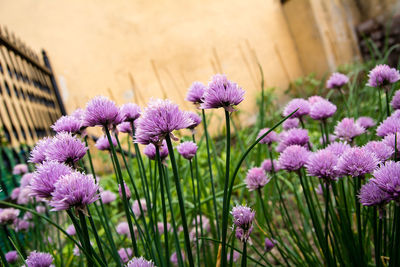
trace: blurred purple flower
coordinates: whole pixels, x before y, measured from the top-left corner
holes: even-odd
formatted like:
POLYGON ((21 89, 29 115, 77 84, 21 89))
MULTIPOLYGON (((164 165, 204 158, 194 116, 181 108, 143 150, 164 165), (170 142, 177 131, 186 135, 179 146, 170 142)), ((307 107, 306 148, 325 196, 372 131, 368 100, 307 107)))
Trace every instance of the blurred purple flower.
MULTIPOLYGON (((274 143, 272 142, 276 142, 280 139, 275 131, 271 131, 271 132, 267 134, 264 138, 261 139, 259 143, 264 144, 269 144, 267 145, 274 143)), ((256 138, 257 140, 268 131, 271 129, 269 128, 265 128, 260 130, 256 138)))
POLYGON ((362 176, 373 171, 378 165, 379 161, 375 154, 371 153, 364 148, 354 147, 346 150, 339 159, 337 166, 337 170, 343 175, 348 175, 353 177, 357 177, 362 176))
POLYGON ((231 213, 233 217, 233 222, 236 227, 236 237, 243 242, 247 242, 251 233, 253 229, 253 221, 255 217, 255 211, 253 211, 250 207, 237 205, 238 206, 233 207, 231 213))
POLYGON ((186 112, 180 110, 178 106, 169 100, 164 100, 159 99, 150 101, 141 116, 137 121, 136 142, 146 145, 150 143, 156 144, 160 144, 166 135, 170 135, 173 131, 186 128, 193 124, 193 121, 187 116, 186 112))
POLYGON ((293 128, 297 128, 299 127, 299 123, 300 123, 298 118, 289 118, 285 121, 284 121, 282 125, 284 130, 286 130, 286 131, 293 128))
POLYGON ((315 176, 322 179, 326 181, 332 180, 336 180, 339 174, 336 168, 336 165, 338 161, 338 156, 333 153, 330 150, 324 149, 316 152, 310 153, 306 166, 308 172, 310 176, 315 176))
POLYGON ((100 193, 100 195, 101 199, 103 203, 103 204, 107 204, 113 202, 116 198, 116 194, 115 194, 112 192, 107 190, 100 193))
POLYGON ((365 128, 361 127, 359 124, 355 123, 353 118, 345 118, 341 120, 343 121, 338 122, 336 126, 335 127, 335 132, 334 132, 337 137, 343 140, 350 142, 357 136, 361 135, 365 132, 365 128))
POLYGON ((389 66, 385 64, 375 66, 369 73, 368 76, 369 77, 367 85, 371 87, 380 87, 392 84, 400 80, 400 75, 399 71, 394 68, 390 68, 389 66))
POLYGON ((75 137, 69 133, 63 132, 57 134, 49 143, 46 152, 46 160, 52 160, 69 164, 73 164, 84 157, 88 149, 82 141, 75 137))
POLYGON ((84 212, 86 211, 86 206, 96 201, 99 197, 98 193, 97 195, 98 186, 91 175, 85 175, 79 172, 73 172, 63 176, 56 182, 55 186, 55 190, 52 194, 53 197, 50 204, 53 208, 53 211, 67 210, 73 207, 84 212))
POLYGON ((359 117, 356 122, 358 124, 362 127, 366 129, 368 129, 376 125, 375 121, 372 118, 364 116, 365 117, 359 117))
MULTIPOLYGON (((156 159, 156 148, 154 144, 148 144, 144 149, 144 153, 149 159, 154 160, 156 159)), ((162 161, 168 156, 168 148, 165 140, 163 140, 162 144, 159 148, 160 157, 162 161)))
POLYGON ((187 93, 186 100, 191 102, 195 104, 199 104, 203 103, 203 96, 205 92, 206 88, 206 87, 203 83, 199 82, 194 82, 189 89, 187 93))
POLYGON ((297 145, 291 145, 286 148, 280 155, 279 160, 279 164, 281 168, 290 171, 294 171, 298 170, 305 165, 308 159, 310 153, 305 147, 297 145))
POLYGON ((377 157, 380 162, 384 162, 390 158, 394 153, 394 149, 384 143, 385 142, 379 141, 370 141, 364 146, 366 150, 373 154, 377 157))
POLYGON ((285 116, 285 117, 289 115, 297 109, 299 109, 290 117, 293 118, 301 118, 301 117, 309 114, 311 107, 310 103, 307 100, 299 98, 294 98, 296 99, 292 99, 285 107, 283 112, 283 116, 285 116))
POLYGON ((189 126, 187 128, 192 130, 199 125, 202 121, 201 117, 197 114, 193 112, 189 111, 186 113, 189 118, 194 122, 189 126))
MULTIPOLYGON (((163 222, 158 222, 157 225, 158 230, 160 234, 164 234, 164 226, 163 222)), ((171 228, 171 224, 169 223, 167 223, 167 231, 170 231, 171 228)))
POLYGON ((336 72, 334 73, 333 73, 327 81, 326 86, 329 89, 339 89, 348 83, 349 79, 347 76, 341 73, 336 72))
POLYGON ((68 116, 63 116, 58 119, 51 127, 54 131, 58 133, 63 132, 67 132, 73 134, 75 134, 79 132, 82 126, 82 121, 78 119, 74 116, 70 116, 66 115, 68 116))
POLYGON ((132 133, 132 129, 131 122, 125 121, 127 122, 123 122, 118 125, 117 128, 118 131, 124 133, 132 133))
POLYGON ((16 164, 13 169, 13 175, 20 175, 24 174, 28 172, 28 166, 25 164, 16 164))
POLYGON ((394 95, 391 102, 391 106, 396 110, 400 109, 400 90, 397 90, 394 95))
POLYGON ((326 147, 326 150, 328 150, 332 152, 334 154, 339 157, 348 149, 352 147, 349 144, 341 142, 334 142, 330 144, 326 147))
POLYGON ((18 219, 14 221, 14 227, 16 232, 26 231, 32 226, 31 223, 25 220, 21 219, 18 219))
POLYGON ((337 109, 336 105, 325 99, 321 99, 321 100, 315 103, 311 106, 311 109, 309 114, 312 119, 317 120, 324 120, 330 117, 335 113, 337 109))
POLYGON ((128 235, 126 236, 130 237, 130 233, 129 226, 127 222, 122 222, 118 224, 116 228, 116 232, 121 235, 128 235))
POLYGON ((32 150, 30 154, 29 162, 34 163, 41 163, 46 160, 46 151, 48 146, 51 141, 51 138, 47 137, 45 137, 37 142, 35 146, 32 150))
POLYGON ((313 95, 315 96, 312 96, 307 99, 309 103, 311 106, 316 103, 322 100, 326 100, 324 98, 318 95, 313 95))
POLYGON ((52 264, 54 260, 52 255, 48 253, 42 252, 32 251, 28 257, 27 258, 25 263, 27 267, 48 267, 53 266, 52 264))
MULTIPOLYGON (((126 197, 129 200, 131 197, 131 192, 128 186, 127 186, 125 182, 124 181, 124 185, 126 197)), ((122 200, 123 198, 121 185, 119 183, 118 188, 119 194, 121 198, 122 200)))
POLYGON ((25 173, 21 178, 20 182, 20 186, 23 187, 29 186, 32 179, 34 175, 33 173, 25 173))
POLYGON ((147 212, 146 200, 142 198, 141 200, 140 198, 140 205, 138 200, 135 200, 132 205, 132 210, 136 217, 140 217, 142 215, 141 212, 140 206, 141 205, 143 212, 147 212))
MULTIPOLYGON (((108 140, 107 136, 102 136, 98 138, 95 145, 96 148, 102 151, 109 150, 110 150, 110 144, 108 140)), ((113 136, 111 136, 111 139, 114 147, 118 146, 117 145, 117 141, 115 137, 113 136)))
POLYGON ((188 160, 190 160, 196 155, 197 149, 198 148, 196 144, 196 143, 189 141, 188 141, 180 143, 177 147, 177 150, 180 155, 184 158, 188 160))
POLYGON ((31 199, 32 191, 30 187, 23 187, 25 188, 21 188, 20 192, 17 199, 17 204, 21 205, 25 205, 29 203, 31 199))
POLYGON ((76 234, 76 230, 74 226, 75 225, 69 225, 66 230, 67 234, 71 235, 71 236, 76 234))
MULTIPOLYGON (((233 262, 237 262, 239 259, 241 255, 240 253, 235 250, 233 252, 233 262)), ((231 253, 229 252, 227 256, 228 262, 230 261, 230 257, 231 253)))
POLYGON ((209 83, 207 88, 204 93, 203 98, 203 103, 199 106, 203 109, 207 109, 224 108, 226 111, 231 112, 235 111, 234 107, 242 102, 244 98, 245 91, 241 88, 235 83, 227 79, 225 75, 221 74, 217 74, 212 77, 212 79, 209 83))
MULTIPOLYGON (((177 251, 176 253, 176 251, 172 253, 170 259, 171 263, 173 263, 175 265, 179 264, 178 263, 177 251)), ((183 249, 181 252, 183 262, 185 259, 185 257, 183 249)))
POLYGON ((32 195, 38 197, 46 198, 50 198, 52 193, 55 189, 55 184, 62 176, 70 174, 73 170, 65 164, 54 161, 49 161, 42 164, 38 165, 33 177, 31 181, 31 185, 32 195))
POLYGON ((12 208, 7 208, 0 210, 0 224, 13 224, 15 220, 16 220, 20 213, 20 211, 16 209, 12 208))
POLYGON ((254 167, 249 170, 245 179, 245 182, 249 191, 253 191, 262 188, 270 181, 270 177, 268 177, 263 169, 258 167, 254 167))
POLYGON ((118 250, 118 253, 120 257, 122 263, 127 263, 129 261, 133 254, 133 252, 131 248, 122 248, 118 250))
POLYGON ((265 238, 264 246, 264 250, 265 252, 269 252, 276 246, 274 245, 278 242, 276 240, 268 238, 265 238))
POLYGON ((262 162, 261 167, 265 172, 271 172, 272 170, 272 165, 273 163, 275 173, 281 169, 278 161, 274 159, 271 163, 271 160, 269 159, 267 159, 262 162))
POLYGON ((116 125, 120 123, 122 118, 119 113, 119 109, 114 102, 103 96, 96 96, 91 100, 87 103, 85 112, 84 117, 85 125, 90 126, 98 126, 109 127, 113 125, 116 125))
POLYGON ((5 254, 5 257, 7 262, 12 264, 17 262, 18 260, 18 256, 17 251, 13 250, 15 251, 10 251, 5 254))

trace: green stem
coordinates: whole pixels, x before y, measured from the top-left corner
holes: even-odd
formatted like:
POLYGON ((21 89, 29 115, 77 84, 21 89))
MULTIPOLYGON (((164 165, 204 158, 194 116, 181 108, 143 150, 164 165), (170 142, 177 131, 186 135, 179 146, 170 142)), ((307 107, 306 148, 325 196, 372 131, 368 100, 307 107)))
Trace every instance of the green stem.
MULTIPOLYGON (((78 210, 78 212, 81 224, 82 233, 85 247, 89 255, 92 255, 92 250, 90 242, 86 221, 86 219, 82 211, 78 210)), ((90 266, 88 267, 93 266, 93 263, 89 257, 87 259, 87 265, 90 266)))
POLYGON ((364 262, 364 257, 363 238, 362 226, 361 215, 361 206, 358 199, 358 193, 361 187, 361 177, 353 177, 355 178, 354 193, 354 197, 356 210, 357 228, 358 240, 358 244, 360 255, 362 262, 364 262))
POLYGON ((192 185, 192 190, 194 207, 195 215, 194 213, 195 223, 196 245, 197 261, 197 265, 200 266, 200 250, 198 236, 199 238, 198 231, 198 222, 197 218, 198 210, 196 194, 194 178, 192 162, 193 161, 189 160, 191 177, 192 185))
POLYGON ((227 259, 226 240, 227 230, 226 232, 225 227, 227 227, 228 221, 228 215, 229 209, 228 211, 229 206, 227 200, 228 202, 228 190, 229 182, 230 174, 229 176, 230 166, 230 116, 229 112, 225 110, 226 132, 226 159, 225 182, 224 186, 223 207, 223 219, 222 217, 223 223, 222 221, 223 227, 222 236, 221 259, 221 265, 222 267, 226 267, 227 265, 227 259))
POLYGON ((183 195, 180 182, 173 148, 170 137, 168 134, 166 137, 167 147, 168 145, 169 154, 173 171, 174 181, 178 198, 179 206, 181 214, 182 222, 183 229, 185 242, 186 250, 190 267, 194 267, 194 265, 192 253, 191 248, 188 228, 183 195))
POLYGON ((208 167, 209 171, 211 187, 212 191, 213 200, 213 204, 215 216, 217 233, 217 238, 220 239, 220 234, 219 219, 217 207, 216 197, 215 192, 215 188, 213 176, 211 160, 210 154, 209 143, 209 137, 207 129, 207 123, 204 109, 202 109, 202 115, 204 130, 206 140, 207 156, 208 167))
MULTIPOLYGON (((97 245, 98 248, 100 253, 100 256, 104 264, 108 264, 107 263, 104 253, 101 243, 100 236, 99 238, 97 230, 96 228, 92 217, 90 211, 88 207, 88 215, 89 222, 93 231, 97 245)), ((62 254, 61 255, 62 257, 62 254)))
POLYGON ((243 252, 242 256, 241 267, 246 267, 247 265, 247 242, 243 242, 243 252))
POLYGON ((387 89, 385 89, 386 103, 386 107, 387 117, 391 116, 390 115, 390 105, 389 94, 389 90, 387 89))

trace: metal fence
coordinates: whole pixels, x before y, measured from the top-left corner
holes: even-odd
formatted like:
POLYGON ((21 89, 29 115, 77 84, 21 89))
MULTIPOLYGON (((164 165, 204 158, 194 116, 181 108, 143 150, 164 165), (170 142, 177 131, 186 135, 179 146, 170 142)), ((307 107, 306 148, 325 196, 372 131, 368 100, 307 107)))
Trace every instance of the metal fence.
POLYGON ((12 176, 12 169, 16 163, 24 163, 28 152, 38 139, 52 134, 50 127, 61 115, 65 115, 65 111, 48 57, 43 49, 41 54, 37 54, 12 33, 4 27, 0 26, 0 135, 1 139, 0 152, 0 183, 1 189, 0 198, 8 197, 11 189, 16 186, 18 177, 12 176))

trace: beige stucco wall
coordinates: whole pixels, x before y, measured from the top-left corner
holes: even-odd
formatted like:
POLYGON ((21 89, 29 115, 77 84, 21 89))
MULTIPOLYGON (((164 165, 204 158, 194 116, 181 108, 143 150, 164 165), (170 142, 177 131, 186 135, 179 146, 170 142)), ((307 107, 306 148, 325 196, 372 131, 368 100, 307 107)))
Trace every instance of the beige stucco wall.
POLYGON ((98 94, 111 96, 119 104, 136 99, 142 106, 151 97, 161 97, 165 95, 187 108, 191 107, 183 101, 188 86, 194 81, 199 80, 206 83, 215 72, 224 72, 231 79, 239 83, 248 93, 241 108, 249 112, 255 111, 254 96, 259 90, 259 77, 255 54, 264 68, 267 85, 285 88, 290 80, 302 76, 297 54, 278 0, 183 0, 132 1, 60 0, 12 0, 0 2, 0 21, 36 50, 43 48, 47 50, 57 75, 68 111, 85 104, 88 99, 98 94), (136 96, 132 96, 132 85, 129 74, 133 77, 136 96))

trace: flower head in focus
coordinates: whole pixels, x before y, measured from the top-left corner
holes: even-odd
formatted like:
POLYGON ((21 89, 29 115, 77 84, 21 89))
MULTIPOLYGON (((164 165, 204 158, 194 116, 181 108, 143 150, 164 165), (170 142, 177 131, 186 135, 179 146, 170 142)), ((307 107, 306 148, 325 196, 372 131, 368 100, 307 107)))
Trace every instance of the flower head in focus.
POLYGON ((375 66, 369 73, 368 76, 369 77, 367 85, 371 87, 382 87, 393 84, 399 80, 400 80, 400 75, 399 71, 394 68, 390 68, 389 66, 385 64, 375 66))

